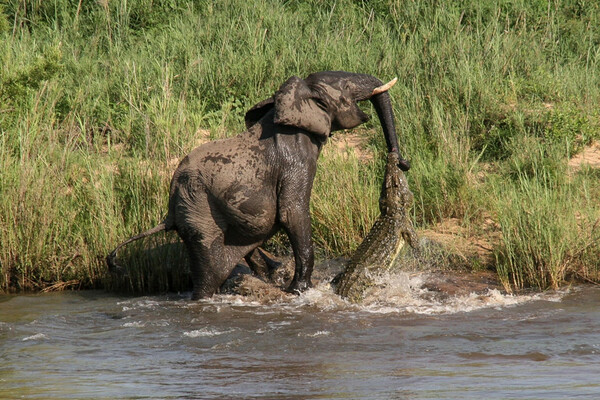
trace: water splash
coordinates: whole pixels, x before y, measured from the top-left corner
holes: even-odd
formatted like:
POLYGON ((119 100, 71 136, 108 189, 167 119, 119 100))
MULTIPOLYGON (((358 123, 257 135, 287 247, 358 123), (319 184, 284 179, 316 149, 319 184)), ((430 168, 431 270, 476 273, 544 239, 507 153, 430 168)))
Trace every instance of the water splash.
MULTIPOLYGON (((350 303, 336 294, 330 284, 331 277, 324 276, 315 287, 297 296, 284 293, 274 285, 265 290, 265 283, 255 278, 246 279, 244 294, 218 294, 209 299, 198 301, 191 301, 185 296, 170 301, 177 307, 194 309, 199 308, 204 312, 213 312, 217 313, 233 308, 251 308, 258 314, 268 314, 284 310, 290 313, 305 312, 307 307, 321 311, 346 312, 364 312, 378 314, 422 314, 427 315, 450 314, 468 312, 489 308, 498 309, 515 306, 533 301, 560 301, 568 291, 514 295, 502 292, 495 287, 468 292, 468 288, 461 288, 460 294, 450 294, 429 289, 427 284, 441 280, 441 275, 431 272, 400 272, 387 273, 374 277, 375 285, 367 289, 363 302, 356 304, 350 303), (261 291, 246 290, 253 285, 254 279, 261 291)), ((123 312, 134 314, 153 310, 161 304, 154 299, 145 298, 120 303, 123 312)), ((212 335, 217 333, 199 330, 186 333, 186 336, 195 335, 212 335)), ((125 326, 132 326, 136 322, 128 322, 125 326)))
POLYGON ((233 329, 227 330, 219 330, 214 328, 206 327, 200 329, 189 331, 183 332, 184 336, 192 338, 205 337, 219 336, 225 334, 233 332, 233 329))
MULTIPOLYGON (((436 278, 435 274, 424 272, 395 272, 375 277, 375 285, 367 290, 363 302, 359 304, 350 303, 334 293, 328 279, 325 279, 315 287, 296 297, 282 298, 270 305, 283 308, 293 311, 307 307, 315 308, 321 311, 345 311, 364 312, 382 314, 397 313, 405 313, 430 315, 469 312, 489 308, 500 309, 539 300, 550 301, 560 301, 567 292, 540 293, 517 295, 505 293, 495 288, 463 294, 449 295, 430 290, 424 287, 426 283, 436 278)), ((256 298, 242 296, 235 296, 237 302, 256 305, 256 298)), ((231 298, 221 298, 227 300, 231 301, 231 298)), ((213 301, 219 301, 216 297, 213 301)))
POLYGON ((39 333, 23 338, 22 341, 30 341, 45 340, 49 338, 45 335, 46 334, 41 333, 39 333))
POLYGON ((132 327, 136 328, 145 327, 145 323, 144 323, 141 321, 134 321, 132 322, 128 322, 123 324, 122 326, 125 327, 132 327))

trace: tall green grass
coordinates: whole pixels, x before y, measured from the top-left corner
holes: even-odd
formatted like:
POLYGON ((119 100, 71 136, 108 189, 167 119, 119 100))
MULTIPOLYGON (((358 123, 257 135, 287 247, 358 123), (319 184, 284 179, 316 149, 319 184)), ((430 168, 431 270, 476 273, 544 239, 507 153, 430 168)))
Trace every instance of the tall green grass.
POLYGON ((378 201, 380 193, 383 175, 385 157, 381 156, 371 160, 361 160, 354 148, 349 148, 339 153, 327 150, 320 161, 311 199, 311 214, 313 221, 313 237, 316 245, 325 255, 329 257, 347 253, 358 246, 371 228, 375 220, 379 215, 378 201))
MULTIPOLYGON (((563 165, 567 157, 598 136, 600 9, 596 2, 500 0, 495 2, 464 0, 449 3, 434 0, 386 1, 213 1, 134 0, 130 1, 4 0, 0 1, 0 286, 5 290, 39 289, 62 281, 77 287, 111 286, 134 290, 176 290, 187 286, 185 259, 179 260, 176 237, 168 236, 145 242, 122 253, 130 265, 144 249, 159 248, 120 282, 108 281, 103 258, 119 241, 159 222, 165 214, 169 179, 177 160, 194 147, 209 128, 211 138, 225 137, 243 130, 243 114, 252 105, 270 95, 290 76, 337 69, 370 73, 383 79, 400 78, 391 92, 402 149, 414 163, 407 177, 415 195, 414 218, 420 227, 454 216, 476 230, 483 216, 493 215, 504 235, 498 249, 499 271, 506 283, 518 288, 527 286, 554 287, 572 275, 597 281, 596 245, 578 246, 575 234, 595 240, 597 176, 591 169, 567 181, 563 165), (545 212, 563 213, 562 228, 536 222, 545 212), (556 235, 564 237, 558 254, 556 235), (535 237, 536 249, 525 247, 535 237)), ((364 165, 354 157, 325 156, 321 159, 312 205, 315 241, 328 255, 349 254, 377 216, 377 199, 382 170, 378 160, 364 165)), ((385 149, 381 133, 371 143, 379 153, 385 149)), ((366 128, 380 130, 376 117, 366 128)))
POLYGON ((579 278, 590 281, 598 279, 600 244, 600 204, 596 201, 598 182, 589 181, 585 171, 569 179, 564 162, 560 162, 560 156, 550 150, 550 154, 543 154, 548 151, 537 143, 522 146, 537 153, 531 155, 530 163, 514 162, 512 178, 493 185, 496 202, 496 213, 502 232, 502 241, 496 250, 497 266, 500 277, 506 288, 519 290, 528 287, 557 289, 569 278, 579 278))

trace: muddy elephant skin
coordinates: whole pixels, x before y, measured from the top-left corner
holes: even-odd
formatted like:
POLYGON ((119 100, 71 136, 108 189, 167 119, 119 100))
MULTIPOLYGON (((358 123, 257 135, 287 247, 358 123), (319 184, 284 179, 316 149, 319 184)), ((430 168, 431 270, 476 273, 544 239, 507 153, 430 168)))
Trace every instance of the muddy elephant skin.
MULTIPOLYGON (((252 107, 245 116, 247 130, 237 136, 204 144, 196 148, 181 161, 171 181, 168 214, 162 224, 122 242, 106 259, 110 270, 122 269, 116 262, 117 250, 128 243, 163 230, 176 230, 186 246, 190 259, 194 300, 212 296, 226 279, 238 261, 244 258, 251 259, 257 247, 282 228, 290 239, 295 261, 294 277, 287 290, 291 292, 300 292, 310 287, 314 258, 309 209, 311 191, 321 148, 333 131, 352 128, 367 121, 368 117, 358 106, 357 101, 371 100, 381 121, 389 152, 399 153, 388 89, 392 83, 383 86, 381 81, 369 75, 336 71, 312 73, 305 79, 290 77, 274 95, 252 107)), ((409 163, 398 156, 398 167, 407 170, 409 163)), ((257 275, 264 275, 264 271, 256 270, 257 275)))

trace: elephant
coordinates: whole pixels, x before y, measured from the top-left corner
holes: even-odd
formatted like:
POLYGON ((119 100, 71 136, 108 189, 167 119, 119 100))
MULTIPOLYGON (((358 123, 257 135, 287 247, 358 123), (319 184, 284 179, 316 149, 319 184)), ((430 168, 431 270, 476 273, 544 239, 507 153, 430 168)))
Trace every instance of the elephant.
MULTIPOLYGON (((353 128, 367 121, 370 117, 360 109, 357 102, 370 99, 381 123, 389 152, 398 152, 398 143, 388 91, 397 79, 385 84, 371 75, 341 71, 325 71, 311 74, 304 79, 294 76, 285 81, 272 96, 254 105, 245 115, 246 131, 234 137, 208 142, 192 150, 180 163, 174 173, 170 186, 167 217, 160 224, 119 244, 106 258, 110 271, 120 268, 116 263, 116 252, 126 244, 161 231, 175 230, 183 241, 189 256, 193 288, 192 300, 211 297, 228 277, 237 263, 244 258, 249 261, 256 257, 257 248, 282 228, 287 235, 292 247, 295 265, 293 278, 286 291, 299 294, 312 286, 311 277, 314 261, 309 203, 319 155, 322 147, 334 131, 353 128)), ((410 163, 399 155, 399 167, 406 172, 410 167, 410 163)), ((258 275, 265 275, 264 270, 249 262, 258 275)))

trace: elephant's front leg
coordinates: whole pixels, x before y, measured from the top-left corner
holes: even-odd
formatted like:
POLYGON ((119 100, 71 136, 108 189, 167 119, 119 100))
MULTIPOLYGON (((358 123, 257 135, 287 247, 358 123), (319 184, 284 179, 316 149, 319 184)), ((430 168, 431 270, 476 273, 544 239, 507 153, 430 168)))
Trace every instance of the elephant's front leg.
POLYGON ((300 293, 312 287, 311 276, 314 263, 314 252, 311 234, 311 222, 308 204, 296 204, 280 209, 281 223, 291 242, 295 260, 295 270, 293 279, 287 290, 289 293, 300 293))

